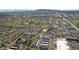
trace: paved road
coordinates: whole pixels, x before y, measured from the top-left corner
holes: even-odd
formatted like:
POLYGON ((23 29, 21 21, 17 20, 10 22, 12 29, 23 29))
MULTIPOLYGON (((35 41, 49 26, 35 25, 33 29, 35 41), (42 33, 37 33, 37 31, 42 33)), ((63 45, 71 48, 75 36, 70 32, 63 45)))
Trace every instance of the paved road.
POLYGON ((50 50, 54 49, 54 40, 55 39, 51 38, 51 34, 49 38, 48 49, 50 50))
POLYGON ((42 33, 40 36, 40 39, 37 41, 36 46, 39 47, 40 47, 43 35, 42 33))

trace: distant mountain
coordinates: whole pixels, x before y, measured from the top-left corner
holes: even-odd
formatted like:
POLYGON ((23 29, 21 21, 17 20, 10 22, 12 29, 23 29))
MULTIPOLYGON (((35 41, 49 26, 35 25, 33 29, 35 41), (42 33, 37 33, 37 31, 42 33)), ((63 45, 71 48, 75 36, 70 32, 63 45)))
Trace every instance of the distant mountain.
POLYGON ((62 13, 69 14, 79 14, 79 10, 73 10, 69 11, 61 11, 62 13))
POLYGON ((36 12, 34 13, 54 13, 60 10, 56 10, 44 9, 39 9, 34 11, 36 12))
POLYGON ((66 14, 79 14, 79 10, 74 10, 72 11, 73 10, 69 11, 68 10, 66 11, 56 10, 44 9, 31 10, 24 10, 26 9, 19 10, 15 9, 11 9, 7 10, 9 9, 3 10, 5 9, 0 9, 0 16, 7 15, 26 15, 39 14, 46 14, 51 13, 49 14, 53 13, 57 13, 55 12, 66 14))

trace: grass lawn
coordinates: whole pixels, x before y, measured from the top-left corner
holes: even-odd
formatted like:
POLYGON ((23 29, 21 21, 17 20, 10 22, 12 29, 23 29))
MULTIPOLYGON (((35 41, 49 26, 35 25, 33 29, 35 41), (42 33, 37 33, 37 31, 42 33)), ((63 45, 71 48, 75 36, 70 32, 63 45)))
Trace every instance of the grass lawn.
POLYGON ((68 20, 74 24, 74 25, 79 26, 79 20, 68 20))
POLYGON ((79 18, 74 17, 70 17, 72 18, 69 18, 70 23, 71 22, 78 27, 79 27, 79 18))
POLYGON ((76 25, 79 24, 79 20, 71 20, 69 21, 76 25))
POLYGON ((8 26, 15 27, 23 25, 23 20, 12 20, 14 21, 9 21, 5 23, 7 27, 8 26))

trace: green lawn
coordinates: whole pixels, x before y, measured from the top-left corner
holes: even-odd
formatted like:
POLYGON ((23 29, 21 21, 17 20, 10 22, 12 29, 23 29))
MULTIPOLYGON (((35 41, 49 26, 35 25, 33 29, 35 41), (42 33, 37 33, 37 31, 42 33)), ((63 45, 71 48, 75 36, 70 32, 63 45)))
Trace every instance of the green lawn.
POLYGON ((69 20, 71 22, 78 27, 79 27, 79 18, 74 17, 70 17, 69 20))
POLYGON ((69 21, 76 25, 79 24, 79 20, 71 20, 69 21))
POLYGON ((14 21, 9 21, 5 23, 7 27, 8 26, 15 27, 23 25, 23 20, 12 20, 14 21))

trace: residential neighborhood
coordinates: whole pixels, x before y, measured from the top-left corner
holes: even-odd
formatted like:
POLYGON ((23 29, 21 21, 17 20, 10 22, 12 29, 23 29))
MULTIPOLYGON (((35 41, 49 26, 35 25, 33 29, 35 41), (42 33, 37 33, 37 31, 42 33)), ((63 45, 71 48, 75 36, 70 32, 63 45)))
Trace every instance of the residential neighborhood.
POLYGON ((60 50, 64 49, 69 50, 78 50, 79 48, 79 30, 77 25, 72 22, 71 23, 72 19, 76 18, 74 19, 79 19, 78 17, 79 15, 75 14, 78 16, 74 16, 73 11, 71 14, 67 14, 67 13, 62 11, 60 14, 60 11, 54 11, 54 12, 51 10, 35 10, 37 11, 33 11, 31 12, 29 11, 27 15, 27 12, 23 11, 24 12, 10 12, 2 13, 0 16, 0 50, 60 50))

